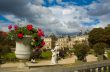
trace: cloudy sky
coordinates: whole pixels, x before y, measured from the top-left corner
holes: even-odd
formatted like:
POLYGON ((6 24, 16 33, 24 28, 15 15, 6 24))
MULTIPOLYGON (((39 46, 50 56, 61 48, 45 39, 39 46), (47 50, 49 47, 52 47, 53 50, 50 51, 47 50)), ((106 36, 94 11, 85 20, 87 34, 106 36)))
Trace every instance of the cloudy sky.
POLYGON ((70 34, 75 32, 79 32, 81 30, 85 31, 86 30, 91 29, 95 27, 103 27, 110 23, 110 0, 0 0, 0 30, 7 31, 8 31, 7 26, 11 24, 18 24, 23 26, 27 24, 33 24, 35 28, 36 27, 42 28, 44 30, 45 34, 53 33, 58 34, 70 34))

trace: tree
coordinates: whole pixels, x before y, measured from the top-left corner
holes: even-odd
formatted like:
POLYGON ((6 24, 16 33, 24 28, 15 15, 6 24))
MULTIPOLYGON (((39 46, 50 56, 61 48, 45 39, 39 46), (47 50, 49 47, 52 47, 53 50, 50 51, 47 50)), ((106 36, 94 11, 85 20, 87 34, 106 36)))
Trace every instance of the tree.
POLYGON ((2 31, 0 31, 0 45, 1 53, 4 54, 11 52, 11 49, 9 49, 15 46, 15 44, 14 42, 16 41, 12 41, 7 38, 7 33, 2 31))
POLYGON ((92 46, 97 43, 102 42, 104 42, 104 44, 107 40, 105 34, 105 32, 103 28, 95 28, 89 32, 89 36, 88 40, 91 46, 92 46))
POLYGON ((103 55, 105 51, 106 47, 107 49, 107 44, 105 43, 97 43, 93 46, 94 52, 95 50, 96 55, 103 55))
POLYGON ((74 47, 74 53, 77 57, 79 61, 80 60, 84 61, 85 58, 88 53, 90 48, 89 47, 88 45, 81 43, 83 44, 76 44, 74 47))
POLYGON ((94 50, 96 55, 98 56, 98 59, 99 61, 104 59, 105 48, 106 49, 107 48, 107 44, 105 43, 96 43, 93 47, 94 50))
POLYGON ((105 34, 104 35, 106 39, 105 39, 107 44, 110 46, 110 27, 108 26, 109 27, 105 27, 104 32, 105 30, 105 34))

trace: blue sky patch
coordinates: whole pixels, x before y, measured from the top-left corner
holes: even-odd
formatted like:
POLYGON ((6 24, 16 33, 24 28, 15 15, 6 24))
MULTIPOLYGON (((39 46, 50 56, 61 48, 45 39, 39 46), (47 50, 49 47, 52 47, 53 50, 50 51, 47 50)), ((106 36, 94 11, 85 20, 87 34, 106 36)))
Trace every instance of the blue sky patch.
POLYGON ((97 2, 99 1, 97 0, 63 0, 60 2, 59 3, 55 0, 50 0, 52 1, 46 0, 44 0, 43 6, 49 7, 58 5, 61 6, 65 6, 66 4, 71 5, 83 6, 88 5, 94 2, 94 1, 97 2))
POLYGON ((0 16, 0 23, 11 23, 11 21, 2 16, 0 16))
POLYGON ((99 19, 95 19, 91 22, 82 22, 82 25, 86 26, 90 26, 99 24, 100 22, 100 20, 99 19))

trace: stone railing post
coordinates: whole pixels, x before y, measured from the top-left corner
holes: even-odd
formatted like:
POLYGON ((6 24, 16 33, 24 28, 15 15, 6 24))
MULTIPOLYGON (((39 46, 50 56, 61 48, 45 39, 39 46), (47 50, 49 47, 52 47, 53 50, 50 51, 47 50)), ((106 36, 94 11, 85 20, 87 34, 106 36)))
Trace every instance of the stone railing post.
POLYGON ((110 64, 108 67, 108 72, 110 72, 110 64))
POLYGON ((99 67, 98 68, 98 72, 101 72, 101 69, 103 68, 99 67))
POLYGON ((92 68, 92 72, 96 72, 96 68, 92 68))
POLYGON ((91 69, 85 69, 85 71, 83 72, 91 72, 91 69))
POLYGON ((107 72, 107 66, 104 66, 103 68, 103 72, 107 72))

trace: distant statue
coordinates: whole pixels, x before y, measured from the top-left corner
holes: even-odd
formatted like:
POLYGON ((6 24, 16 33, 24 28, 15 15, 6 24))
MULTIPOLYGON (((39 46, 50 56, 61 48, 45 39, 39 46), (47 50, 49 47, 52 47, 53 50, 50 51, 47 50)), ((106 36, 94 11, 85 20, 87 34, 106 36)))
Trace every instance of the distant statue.
POLYGON ((52 53, 51 64, 57 64, 58 62, 59 51, 59 47, 60 48, 58 44, 56 44, 55 48, 51 50, 52 53))

